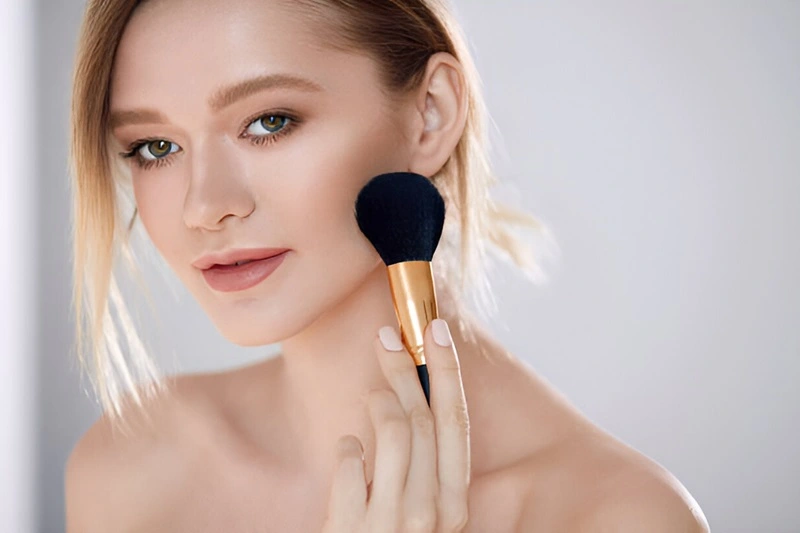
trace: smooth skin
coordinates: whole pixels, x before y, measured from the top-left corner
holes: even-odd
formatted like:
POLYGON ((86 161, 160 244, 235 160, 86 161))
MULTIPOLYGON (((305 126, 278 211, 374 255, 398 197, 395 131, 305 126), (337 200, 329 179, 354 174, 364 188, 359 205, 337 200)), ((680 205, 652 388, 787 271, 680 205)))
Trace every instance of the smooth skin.
POLYGON ((436 318, 425 331, 425 350, 432 387, 430 408, 427 403, 412 359, 401 343, 397 332, 392 326, 382 327, 373 344, 381 367, 393 390, 379 389, 368 394, 368 406, 376 437, 375 478, 367 483, 361 442, 354 436, 346 436, 338 442, 338 466, 334 476, 326 523, 322 533, 419 531, 462 532, 467 523, 470 468, 469 418, 457 354, 446 321, 436 318))
POLYGON ((362 531, 430 529, 435 514, 437 531, 456 531, 465 519, 470 533, 616 531, 699 532, 708 530, 697 503, 668 471, 593 425, 519 358, 497 343, 478 323, 474 340, 453 325, 465 317, 454 315, 449 286, 440 285, 440 316, 448 322, 456 350, 437 349, 427 331, 436 449, 425 435, 431 424, 421 409, 418 378, 409 371, 409 354, 381 352, 375 341, 380 329, 397 323, 384 264, 357 226, 352 210, 357 193, 372 176, 401 169, 432 177, 444 166, 465 130, 464 72, 455 57, 442 52, 431 57, 420 87, 399 102, 387 99, 373 58, 332 49, 323 39, 325 21, 307 20, 286 0, 203 0, 151 0, 138 6, 116 51, 109 103, 115 161, 129 171, 140 219, 155 248, 226 339, 241 346, 281 345, 280 353, 255 364, 223 371, 178 376, 170 381, 171 395, 148 404, 152 427, 129 411, 132 437, 113 433, 108 417, 102 416, 77 443, 66 467, 67 533, 178 533, 342 531, 343 522, 362 531), (291 249, 280 267, 257 287, 238 293, 214 292, 191 263, 206 253, 241 247, 278 247, 291 249), (309 79, 317 89, 272 83, 254 92, 220 90, 248 78, 280 74, 309 79), (363 500, 359 467, 374 489, 363 500), (470 466, 465 513, 463 473, 470 466), (469 462, 463 456, 468 419, 469 462), (136 145, 135 158, 116 157, 136 145), (142 108, 157 112, 133 115, 126 112, 142 108), (462 410, 461 389, 469 412, 462 410))

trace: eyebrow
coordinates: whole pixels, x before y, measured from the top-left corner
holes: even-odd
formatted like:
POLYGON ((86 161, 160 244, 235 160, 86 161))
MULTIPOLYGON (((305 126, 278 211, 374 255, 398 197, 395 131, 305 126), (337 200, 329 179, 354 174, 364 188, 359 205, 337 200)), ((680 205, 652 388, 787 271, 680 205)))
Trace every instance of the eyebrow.
MULTIPOLYGON (((213 93, 208 102, 208 107, 216 113, 242 99, 255 93, 268 90, 281 89, 293 89, 305 92, 323 92, 323 87, 315 82, 305 78, 288 74, 273 74, 254 77, 217 90, 213 93)), ((164 114, 152 109, 135 109, 131 110, 116 110, 111 112, 109 119, 109 128, 113 130, 126 125, 137 124, 164 123, 168 122, 164 114)))

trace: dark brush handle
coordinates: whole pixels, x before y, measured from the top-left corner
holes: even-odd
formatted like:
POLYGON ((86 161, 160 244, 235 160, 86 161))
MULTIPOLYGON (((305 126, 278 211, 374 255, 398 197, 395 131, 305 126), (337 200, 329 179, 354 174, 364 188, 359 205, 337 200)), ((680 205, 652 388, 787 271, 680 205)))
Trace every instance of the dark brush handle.
POLYGON ((421 385, 425 395, 428 404, 430 407, 430 392, 429 375, 427 369, 427 365, 423 364, 416 367, 421 385))

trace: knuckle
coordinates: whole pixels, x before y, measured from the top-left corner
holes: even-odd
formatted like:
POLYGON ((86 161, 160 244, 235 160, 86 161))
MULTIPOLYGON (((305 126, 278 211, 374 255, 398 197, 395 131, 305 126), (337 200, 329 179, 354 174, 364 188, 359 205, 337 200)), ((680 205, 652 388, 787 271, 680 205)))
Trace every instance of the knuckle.
POLYGON ((402 442, 409 439, 410 435, 410 430, 407 422, 401 418, 393 417, 384 421, 379 430, 382 436, 389 441, 394 442, 402 442))
POLYGON ((416 376, 414 369, 411 365, 395 364, 387 369, 387 377, 391 377, 400 380, 410 379, 413 373, 414 377, 416 376))
POLYGON ((419 509, 415 509, 413 514, 406 519, 404 531, 411 533, 431 533, 435 531, 437 517, 434 507, 426 507, 419 509))
POLYGON ((374 389, 369 392, 368 398, 368 402, 370 405, 383 407, 388 401, 389 403, 392 399, 393 392, 386 389, 374 389))
POLYGON ((398 412, 403 411, 394 392, 386 389, 371 390, 368 396, 367 402, 369 410, 378 420, 396 417, 398 412))
POLYGON ((411 423, 415 431, 425 436, 433 436, 435 432, 433 415, 427 407, 413 408, 410 414, 411 423))
POLYGON ((459 405, 449 410, 448 415, 448 422, 454 424, 465 431, 469 431, 469 425, 470 427, 468 411, 464 406, 459 405))
POLYGON ((456 359, 453 360, 441 362, 437 369, 440 374, 444 373, 448 375, 460 375, 461 371, 460 362, 456 359))
POLYGON ((450 503, 442 516, 442 527, 444 531, 451 532, 461 532, 466 527, 468 520, 468 511, 466 502, 459 502, 457 503, 450 503))

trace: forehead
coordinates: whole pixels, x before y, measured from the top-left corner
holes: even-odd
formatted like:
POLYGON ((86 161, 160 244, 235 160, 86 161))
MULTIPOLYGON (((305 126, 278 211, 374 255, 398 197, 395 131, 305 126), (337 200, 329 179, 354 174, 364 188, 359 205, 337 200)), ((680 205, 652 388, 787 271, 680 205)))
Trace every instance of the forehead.
POLYGON ((378 80, 374 62, 365 55, 345 52, 329 45, 321 36, 332 28, 293 6, 291 2, 272 0, 149 0, 138 7, 127 24, 116 53, 111 82, 112 107, 138 104, 154 98, 176 103, 193 103, 202 96, 204 102, 221 86, 256 76, 274 74, 290 74, 312 80, 329 92, 346 92, 356 83, 374 83, 378 80))

